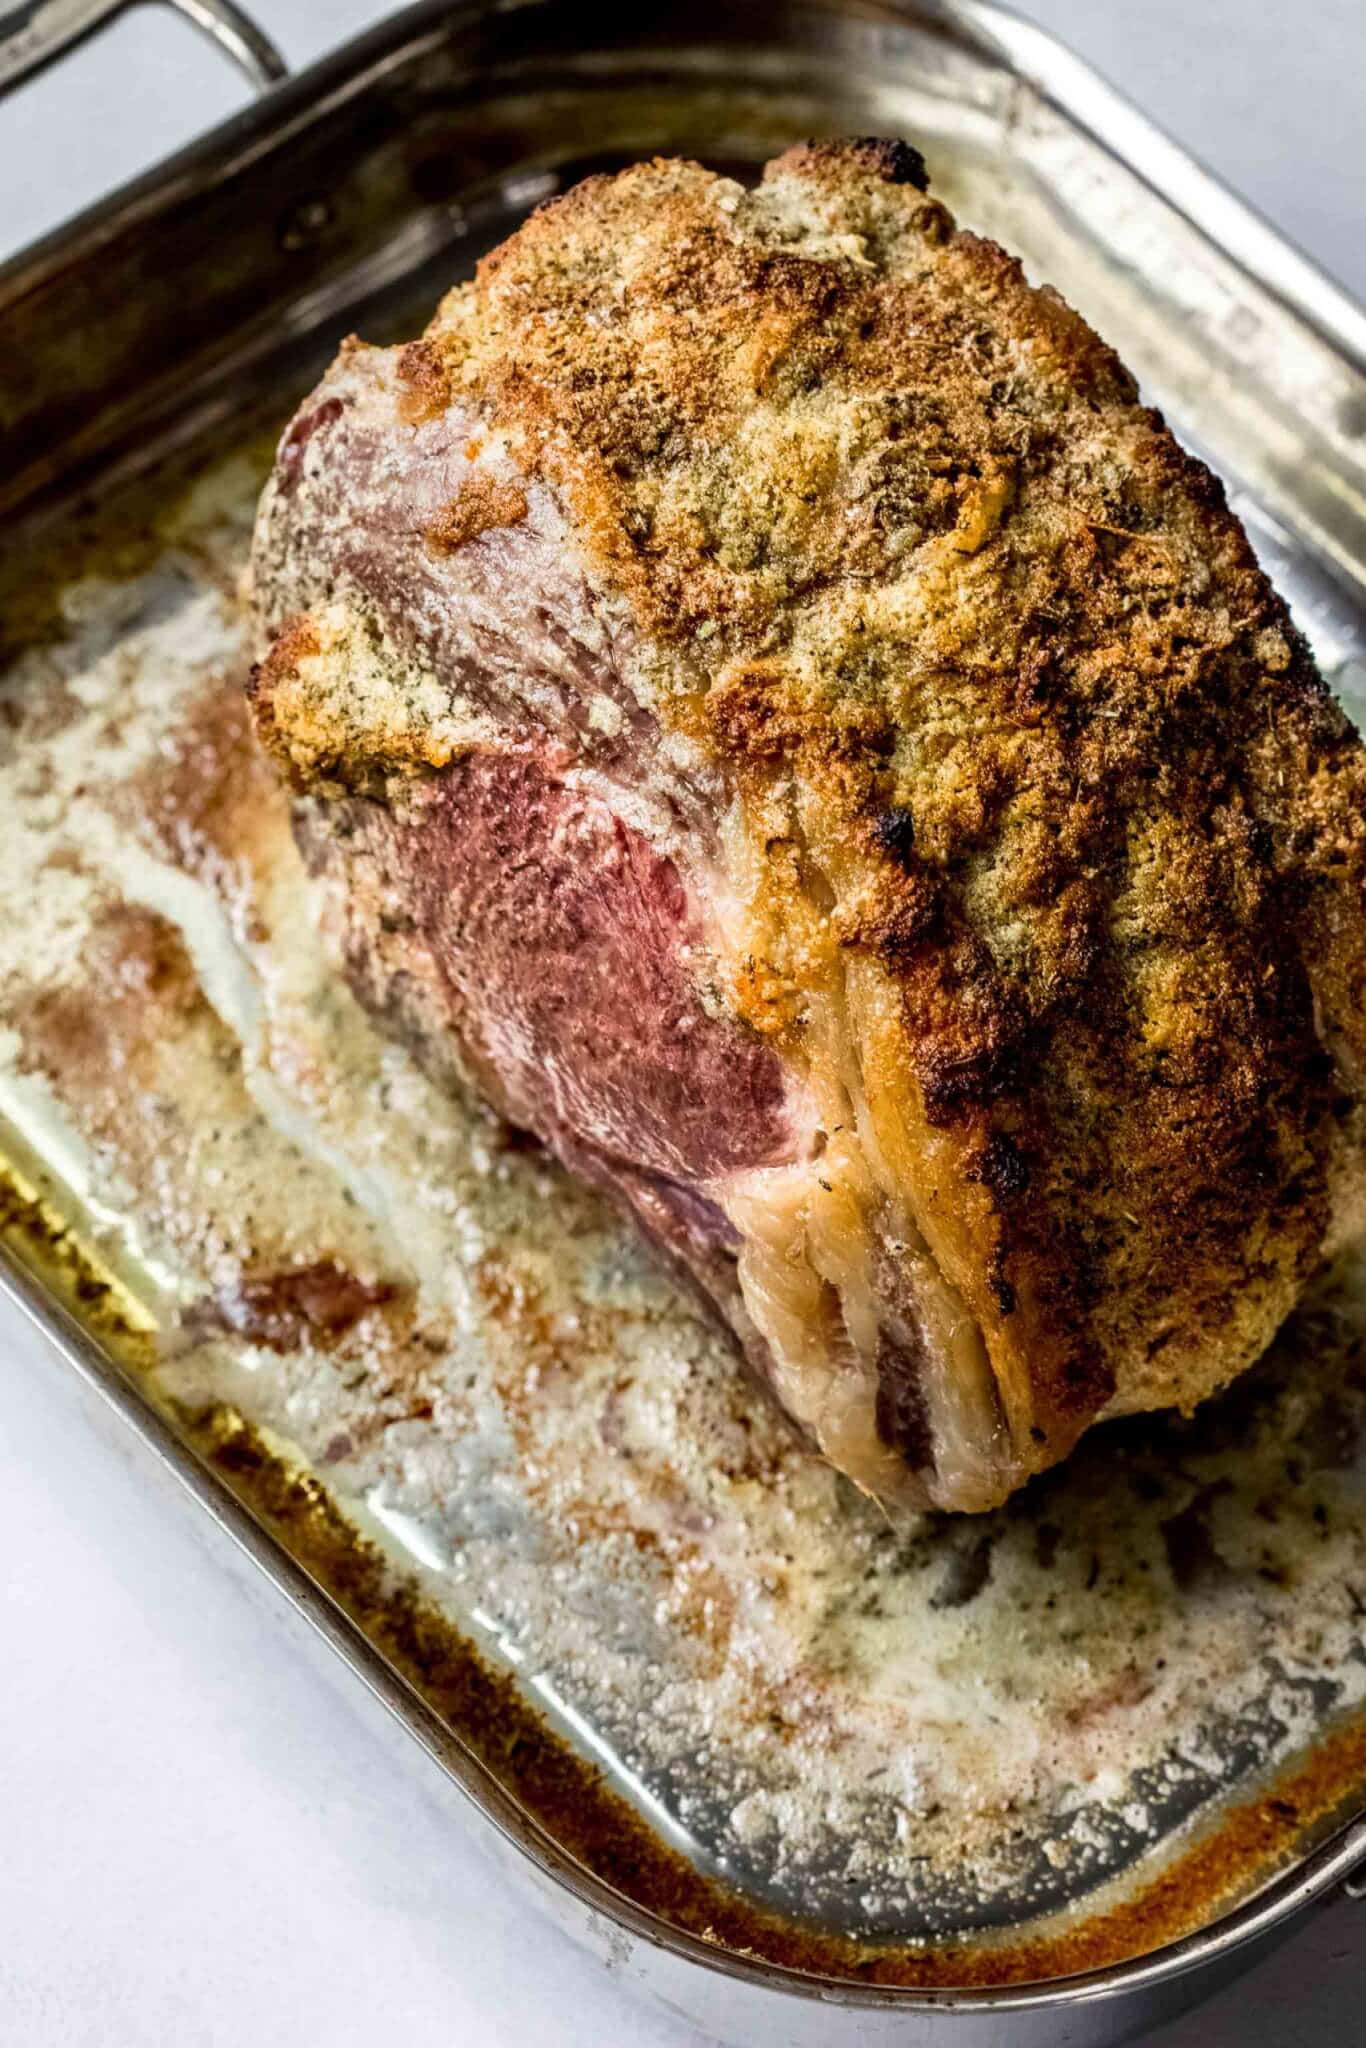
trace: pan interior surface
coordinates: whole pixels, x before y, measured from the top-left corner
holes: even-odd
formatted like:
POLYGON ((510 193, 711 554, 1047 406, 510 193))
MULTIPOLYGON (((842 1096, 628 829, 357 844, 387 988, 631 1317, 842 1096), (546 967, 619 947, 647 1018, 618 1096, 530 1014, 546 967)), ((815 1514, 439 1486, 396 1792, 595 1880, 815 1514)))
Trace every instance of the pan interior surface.
MULTIPOLYGON (((250 743, 240 690, 248 660, 240 577, 272 432, 342 332, 410 331, 440 289, 539 201, 591 169, 675 149, 739 167, 810 131, 907 134, 961 220, 1014 246, 1106 332, 1183 435, 1216 462, 1269 568, 1348 705, 1366 677, 1366 502, 1351 424, 1361 373, 1003 66, 941 28, 817 9, 759 9, 745 35, 705 8, 674 33, 573 48, 553 7, 539 44, 526 8, 445 41, 418 36, 362 101, 345 99, 239 172, 325 193, 314 228, 295 204, 262 254, 231 178, 204 201, 242 213, 215 260, 237 320, 188 351, 180 415, 169 406, 175 349, 165 333, 142 386, 115 385, 121 336, 111 328, 103 410, 36 368, 20 439, 71 406, 71 446, 126 469, 129 436, 174 452, 10 549, 0 599, 9 642, 0 769, 11 906, 0 934, 0 1127, 11 1247, 42 1264, 63 1230, 77 1313, 120 1344, 148 1398, 320 1569, 319 1521, 334 1520, 340 1591, 392 1655, 396 1612, 471 1643, 499 1684, 478 1699, 507 1725, 455 1728, 517 1781, 510 1730, 524 1708, 690 1871, 774 1926, 810 1929, 830 1964, 943 1951, 949 1979, 1028 1977, 1136 1951, 1196 1923, 1304 1844, 1352 1795, 1359 1758, 1307 1778, 1303 1760, 1352 1729, 1366 1690, 1366 1298, 1360 1257, 1343 1256, 1258 1368, 1197 1415, 1114 1424, 994 1516, 892 1525, 797 1444, 739 1377, 730 1353, 613 1214, 473 1103, 442 1094, 365 1019, 334 971, 326 911, 293 846, 284 802, 250 743), (1292 1770, 1305 1788, 1277 1831, 1229 1815, 1292 1770), (1172 1888, 1180 1857, 1209 1834, 1226 1845, 1172 1888), (786 22, 780 59, 758 16, 786 22), (1142 1916, 1166 1873, 1165 1918, 1142 1916)), ((631 1892, 615 1819, 582 1857, 631 1892)), ((28 472, 33 501, 62 495, 53 453, 28 472)), ((0 308, 0 333, 36 316, 42 293, 0 308)), ((643 1876, 640 1903, 672 1909, 643 1876)))

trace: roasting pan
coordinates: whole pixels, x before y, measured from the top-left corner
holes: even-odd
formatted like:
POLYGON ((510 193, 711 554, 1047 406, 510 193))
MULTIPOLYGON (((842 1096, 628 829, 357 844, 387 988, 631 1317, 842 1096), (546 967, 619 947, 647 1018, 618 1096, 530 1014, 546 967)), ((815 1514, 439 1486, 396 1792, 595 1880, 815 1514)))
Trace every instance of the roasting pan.
MULTIPOLYGON (((544 1910, 632 1984, 731 2043, 1118 2043, 1212 1989, 1366 1859, 1366 1466, 1363 1287, 1346 1261, 1251 1376, 1200 1416, 1113 1426, 996 1517, 891 1530, 739 1392, 729 1360, 614 1221, 470 1106, 445 1104, 346 1007, 312 927, 308 892, 240 727, 241 562, 270 437, 345 332, 412 332, 440 290, 537 203, 588 171, 664 150, 742 170, 807 133, 907 134, 964 222, 998 234, 1096 320, 1185 438, 1212 461, 1341 695, 1360 714, 1366 670, 1366 315, 1052 40, 977 0, 577 8, 551 0, 415 7, 322 63, 0 270, 1 800, 8 904, 0 948, 0 1283, 72 1368, 343 1661, 544 1910)), ((0 86, 118 9, 50 0, 0 22, 0 86)), ((263 87, 283 69, 267 40, 223 0, 183 2, 263 87)))

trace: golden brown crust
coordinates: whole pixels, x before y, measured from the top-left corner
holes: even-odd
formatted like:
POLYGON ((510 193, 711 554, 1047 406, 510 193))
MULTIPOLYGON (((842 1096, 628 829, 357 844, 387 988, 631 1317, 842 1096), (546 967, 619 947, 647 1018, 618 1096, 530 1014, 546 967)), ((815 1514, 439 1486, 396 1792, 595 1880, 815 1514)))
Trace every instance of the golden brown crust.
POLYGON ((252 668, 245 688, 260 743, 282 766, 288 766, 301 783, 302 779, 292 760, 290 744, 285 739, 276 696, 291 689, 301 663, 317 656, 321 648, 318 633, 305 614, 288 619, 270 645, 263 660, 252 668))
POLYGON ((516 525, 527 517, 528 501, 524 492, 513 482, 482 473, 469 479, 455 497, 450 500, 426 530, 425 536, 428 546, 439 554, 455 552, 482 533, 495 528, 516 525))
MULTIPOLYGON (((440 353, 425 341, 420 340, 403 345, 398 354, 398 375, 405 388, 402 410, 407 423, 415 426, 440 415, 449 403, 450 389, 440 353)), ((343 345, 343 352, 356 345, 354 339, 343 345)))
MULTIPOLYGON (((341 604, 295 615, 284 620, 264 657, 250 672, 245 690, 258 737, 296 790, 361 791, 379 787, 390 774, 441 768, 459 750, 459 737, 442 718, 430 684, 404 694, 392 686, 392 668, 375 642, 374 631, 341 604)), ((442 520, 428 542, 439 552, 462 544, 479 527, 448 543, 442 520)), ((499 522, 486 516, 483 527, 499 522)))

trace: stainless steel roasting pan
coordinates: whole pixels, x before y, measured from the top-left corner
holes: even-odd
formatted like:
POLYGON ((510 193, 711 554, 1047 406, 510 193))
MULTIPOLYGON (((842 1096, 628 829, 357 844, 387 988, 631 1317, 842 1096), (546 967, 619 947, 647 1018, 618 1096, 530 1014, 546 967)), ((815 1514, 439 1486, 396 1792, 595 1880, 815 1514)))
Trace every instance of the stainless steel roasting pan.
MULTIPOLYGON (((541 200, 587 172, 656 152, 692 153, 737 173, 807 133, 907 134, 962 219, 1008 242, 1097 322, 1177 428, 1216 468, 1343 698, 1359 707, 1366 670, 1366 315, 1059 46, 979 0, 577 8, 555 0, 416 6, 295 80, 235 8, 184 3, 267 91, 255 106, 0 270, 1 824, 10 940, 0 939, 0 1283, 74 1370, 354 1674, 542 1908, 632 1984, 731 2043, 1101 2043, 1131 2038, 1233 1974, 1366 1858, 1366 1600, 1366 1412, 1360 1273, 1335 1273, 1249 1380, 1200 1416, 1116 1425, 1000 1516, 893 1531, 747 1407, 723 1352, 608 1216, 468 1106, 442 1104, 336 993, 310 930, 304 885, 235 721, 243 652, 237 577, 269 437, 345 332, 410 332, 440 291, 541 200)), ((118 10, 49 0, 0 19, 0 87, 118 10)))

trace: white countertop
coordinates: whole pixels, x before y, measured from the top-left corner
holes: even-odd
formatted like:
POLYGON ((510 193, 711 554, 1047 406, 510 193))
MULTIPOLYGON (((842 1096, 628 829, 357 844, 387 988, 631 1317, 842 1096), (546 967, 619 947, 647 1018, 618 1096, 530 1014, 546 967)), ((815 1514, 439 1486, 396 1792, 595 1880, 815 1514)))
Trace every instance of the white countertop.
MULTIPOLYGON (((225 1570, 185 1504, 150 1482, 144 1457, 91 1417, 43 1341, 15 1316, 0 1309, 0 2037, 17 2048, 377 2048, 686 2047, 702 2038, 628 2001, 608 1976, 520 1905, 334 1674, 283 1627, 272 1596, 225 1570)), ((1366 10, 1358 0, 1303 0, 1294 11, 1251 0, 1034 0, 1020 10, 1053 28, 1366 299, 1366 10)), ((0 257, 242 103, 245 89, 183 24, 147 7, 0 107, 0 257)), ((1335 1906, 1318 1915, 1257 1970, 1190 2018, 1152 2037, 1150 2048, 1333 2048, 1359 2038, 1366 1907, 1335 1906)), ((256 0, 257 13, 296 66, 383 14, 367 0, 256 0)))

